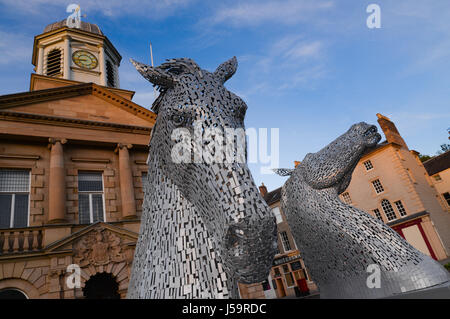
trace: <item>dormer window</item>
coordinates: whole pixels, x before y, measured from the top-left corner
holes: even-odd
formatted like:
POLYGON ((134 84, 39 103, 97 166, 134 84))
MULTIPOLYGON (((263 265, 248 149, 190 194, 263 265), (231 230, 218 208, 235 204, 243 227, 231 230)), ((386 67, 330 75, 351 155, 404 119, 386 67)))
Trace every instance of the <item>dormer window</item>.
POLYGON ((51 76, 62 74, 61 69, 61 50, 59 49, 52 49, 47 55, 47 62, 46 75, 51 76))
POLYGON ((112 63, 108 60, 106 62, 106 69, 107 81, 107 85, 111 87, 115 87, 115 78, 114 67, 112 63))

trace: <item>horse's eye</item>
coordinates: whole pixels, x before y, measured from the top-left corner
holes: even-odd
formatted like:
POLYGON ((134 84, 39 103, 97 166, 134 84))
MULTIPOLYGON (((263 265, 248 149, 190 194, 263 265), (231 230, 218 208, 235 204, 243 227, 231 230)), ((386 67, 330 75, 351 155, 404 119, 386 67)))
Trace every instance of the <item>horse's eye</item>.
POLYGON ((171 119, 173 123, 177 126, 179 126, 185 123, 186 118, 185 117, 185 116, 179 114, 175 114, 173 115, 172 115, 171 119))

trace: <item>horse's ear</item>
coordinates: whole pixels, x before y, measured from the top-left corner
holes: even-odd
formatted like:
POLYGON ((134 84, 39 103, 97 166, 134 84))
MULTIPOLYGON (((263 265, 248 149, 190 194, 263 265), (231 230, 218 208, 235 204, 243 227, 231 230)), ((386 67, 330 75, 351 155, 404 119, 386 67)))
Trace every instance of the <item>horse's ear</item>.
POLYGON ((161 69, 157 67, 153 67, 136 61, 132 59, 130 59, 131 62, 142 76, 150 82, 156 85, 166 88, 173 86, 175 81, 170 74, 161 69))
POLYGON ((277 175, 282 176, 289 176, 293 173, 294 169, 279 168, 277 169, 273 169, 273 170, 277 175))
POLYGON ((230 78, 233 76, 237 69, 238 63, 236 58, 234 55, 234 57, 223 63, 219 65, 217 69, 213 73, 217 79, 223 83, 224 83, 230 78))

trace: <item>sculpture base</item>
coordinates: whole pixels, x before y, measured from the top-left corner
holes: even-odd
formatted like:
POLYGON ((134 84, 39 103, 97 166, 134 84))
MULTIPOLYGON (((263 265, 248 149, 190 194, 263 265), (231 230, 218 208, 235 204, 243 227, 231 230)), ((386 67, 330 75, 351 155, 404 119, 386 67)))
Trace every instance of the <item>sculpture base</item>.
POLYGON ((385 299, 450 299, 450 280, 448 282, 428 288, 407 292, 390 297, 385 299))

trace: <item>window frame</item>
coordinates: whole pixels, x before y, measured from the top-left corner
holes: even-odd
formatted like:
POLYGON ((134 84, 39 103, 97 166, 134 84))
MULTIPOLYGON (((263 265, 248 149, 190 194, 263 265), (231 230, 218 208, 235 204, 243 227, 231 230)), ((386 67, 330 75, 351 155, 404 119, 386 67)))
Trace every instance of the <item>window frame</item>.
POLYGON ((369 159, 365 161, 364 160, 363 164, 366 170, 366 171, 370 171, 374 169, 373 163, 372 163, 370 159, 369 159), (367 167, 370 165, 370 168, 367 167), (366 164, 367 162, 367 166, 366 164))
POLYGON ((379 178, 377 178, 373 180, 372 179, 371 183, 374 190, 377 195, 381 194, 386 191, 385 190, 385 189, 379 178), (378 182, 381 188, 381 190, 382 191, 378 192, 376 187, 374 183, 375 183, 378 182))
POLYGON ((380 221, 384 222, 381 212, 379 208, 376 208, 371 211, 374 213, 376 219, 380 220, 380 221), (377 213, 378 211, 378 215, 377 213))
POLYGON ((291 243, 290 243, 288 234, 287 233, 287 231, 282 231, 278 234, 280 234, 280 239, 282 244, 283 250, 285 253, 291 251, 292 251, 291 243), (286 241, 289 246, 290 249, 286 249, 285 242, 283 239, 283 234, 285 234, 286 236, 286 241))
POLYGON ((394 221, 394 220, 398 219, 398 216, 397 216, 393 207, 391 203, 388 199, 385 198, 381 200, 380 204, 388 222, 394 221), (392 211, 392 213, 394 216, 394 218, 392 219, 389 218, 389 214, 386 211, 383 205, 383 202, 387 202, 389 205, 392 211))
POLYGON ((350 205, 352 204, 352 200, 350 195, 348 191, 345 192, 341 194, 342 199, 345 204, 350 205))
POLYGON ((442 193, 442 198, 443 196, 444 202, 448 205, 446 206, 450 207, 450 192, 444 192, 446 193, 442 193), (447 198, 446 195, 446 194, 448 194, 447 198))
POLYGON ((282 273, 282 277, 285 283, 287 288, 291 288, 296 286, 296 282, 295 278, 293 274, 293 272, 289 264, 290 263, 286 263, 286 264, 280 265, 282 266, 281 268, 283 272, 282 273), (288 284, 288 281, 286 277, 287 276, 289 275, 290 276, 293 284, 291 285, 288 284), (286 266, 288 270, 289 271, 285 272, 284 265, 286 265, 286 266))
POLYGON ((0 191, 0 194, 9 195, 11 195, 10 221, 10 224, 8 228, 0 228, 0 229, 4 229, 23 228, 21 227, 14 227, 14 223, 15 203, 15 195, 18 194, 23 194, 28 195, 27 206, 27 218, 26 226, 23 227, 30 227, 30 221, 31 187, 31 169, 25 168, 12 168, 2 167, 1 170, 24 171, 28 172, 28 192, 17 191, 15 192, 4 192, 0 191))
MULTIPOLYGON (((79 170, 77 173, 78 183, 77 181, 78 200, 79 202, 79 195, 82 194, 86 194, 88 195, 89 203, 89 224, 93 224, 94 223, 93 218, 93 214, 92 195, 95 194, 101 194, 102 196, 103 217, 103 221, 100 222, 107 222, 106 219, 105 195, 104 180, 104 172, 102 171, 97 171, 79 170), (100 173, 101 175, 102 187, 102 191, 80 191, 79 188, 79 179, 80 173, 100 173)), ((80 203, 78 205, 78 220, 79 224, 81 224, 81 220, 80 203)), ((81 225, 85 225, 87 224, 83 224, 81 225)))
POLYGON ((276 219, 277 224, 279 224, 283 222, 284 220, 283 216, 282 216, 280 207, 278 206, 274 206, 276 207, 271 208, 271 210, 276 219), (275 209, 279 210, 278 211, 278 214, 274 213, 275 209), (280 218, 280 222, 279 220, 280 218))
POLYGON ((394 201, 395 206, 398 212, 400 217, 404 217, 408 215, 406 209, 401 200, 396 200, 398 201, 394 201), (400 203, 402 209, 402 210, 399 207, 400 206, 396 203, 400 203), (404 214, 402 214, 402 211, 403 209, 404 214))

